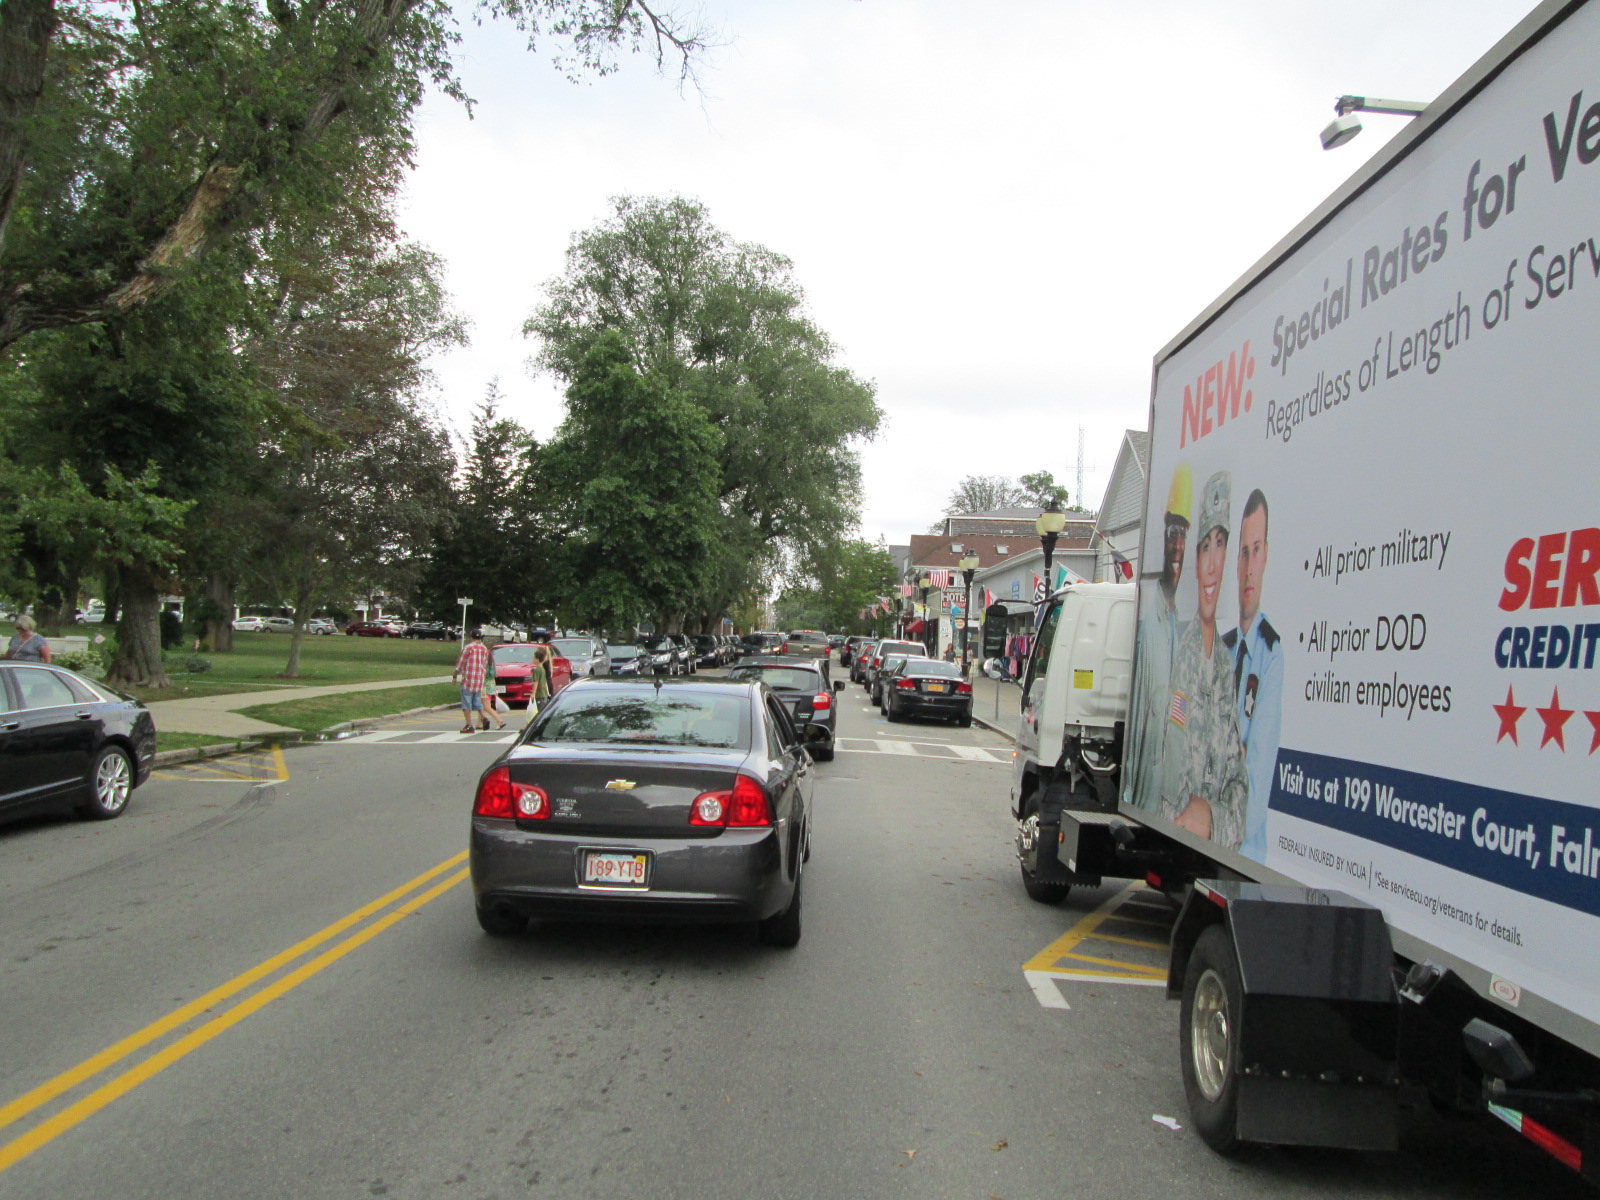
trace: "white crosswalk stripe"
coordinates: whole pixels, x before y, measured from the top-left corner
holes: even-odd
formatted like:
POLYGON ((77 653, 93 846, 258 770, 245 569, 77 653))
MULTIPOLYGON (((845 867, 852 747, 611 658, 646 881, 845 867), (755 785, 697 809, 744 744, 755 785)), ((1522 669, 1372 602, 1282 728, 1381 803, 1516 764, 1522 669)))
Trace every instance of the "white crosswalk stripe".
MULTIPOLYGON (((946 742, 867 738, 838 737, 835 748, 842 753, 871 753, 954 761, 1011 764, 1010 752, 971 745, 946 742)), ((467 733, 413 728, 367 730, 338 740, 336 745, 368 745, 398 747, 451 745, 502 746, 514 743, 520 731, 509 727, 504 731, 467 733)))
POLYGON ((1011 760, 1009 753, 981 747, 943 742, 914 742, 898 740, 840 737, 836 743, 836 750, 843 753, 877 753, 911 757, 953 759, 1010 764, 1011 760))
POLYGON ((509 729, 489 734, 479 732, 475 733, 428 731, 409 729, 368 731, 341 740, 336 744, 347 745, 378 744, 397 746, 408 746, 450 744, 505 745, 515 741, 517 733, 509 729))

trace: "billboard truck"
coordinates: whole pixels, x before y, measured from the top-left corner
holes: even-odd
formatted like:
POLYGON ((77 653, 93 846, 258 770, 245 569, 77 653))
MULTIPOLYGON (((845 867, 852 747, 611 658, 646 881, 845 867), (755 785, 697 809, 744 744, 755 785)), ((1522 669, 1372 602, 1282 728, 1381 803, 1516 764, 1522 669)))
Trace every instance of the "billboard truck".
POLYGON ((1393 1146, 1400 1087, 1424 1086, 1439 1104, 1495 1115, 1587 1177, 1600 1181, 1600 507, 1594 483, 1600 444, 1600 2, 1543 4, 1161 352, 1153 367, 1148 478, 1137 583, 1069 586, 1050 599, 1027 674, 1011 800, 1024 885, 1040 901, 1107 877, 1144 879, 1183 902, 1170 949, 1167 994, 1181 1000, 1181 1064, 1194 1125, 1220 1151, 1250 1142, 1368 1147, 1393 1146))

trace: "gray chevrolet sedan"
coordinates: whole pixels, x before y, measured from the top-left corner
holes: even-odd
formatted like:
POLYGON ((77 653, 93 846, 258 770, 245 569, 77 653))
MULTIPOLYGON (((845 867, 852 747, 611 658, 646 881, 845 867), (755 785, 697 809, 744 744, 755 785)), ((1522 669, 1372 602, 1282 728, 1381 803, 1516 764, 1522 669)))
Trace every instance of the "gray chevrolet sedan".
POLYGON ((761 683, 717 680, 662 680, 581 679, 560 693, 479 780, 472 817, 470 849, 471 876, 478 922, 492 936, 520 933, 530 917, 551 915, 647 921, 754 921, 764 944, 793 947, 800 938, 802 868, 809 855, 813 766, 804 730, 761 683))

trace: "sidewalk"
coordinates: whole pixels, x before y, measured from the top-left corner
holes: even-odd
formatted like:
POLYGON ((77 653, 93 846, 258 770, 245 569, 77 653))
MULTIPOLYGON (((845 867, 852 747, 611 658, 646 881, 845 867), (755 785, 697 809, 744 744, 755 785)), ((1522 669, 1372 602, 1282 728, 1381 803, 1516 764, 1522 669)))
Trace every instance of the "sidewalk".
POLYGON ((971 680, 974 698, 973 715, 975 722, 1014 741, 1020 717, 1022 691, 1016 682, 991 680, 979 670, 973 670, 971 680))
POLYGON ((273 704, 340 694, 452 682, 450 676, 435 676, 322 686, 275 688, 269 692, 249 692, 222 694, 217 696, 152 702, 147 705, 158 731, 191 733, 233 738, 276 733, 297 733, 301 731, 240 715, 237 710, 265 704, 273 704))

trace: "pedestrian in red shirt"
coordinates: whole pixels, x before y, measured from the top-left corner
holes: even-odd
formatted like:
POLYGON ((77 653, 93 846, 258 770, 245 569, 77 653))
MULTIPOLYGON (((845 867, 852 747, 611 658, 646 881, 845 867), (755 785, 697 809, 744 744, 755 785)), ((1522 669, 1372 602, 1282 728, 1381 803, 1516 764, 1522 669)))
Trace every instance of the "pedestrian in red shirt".
POLYGON ((482 709, 483 691, 491 654, 482 641, 483 634, 481 628, 472 628, 469 634, 469 640, 460 653, 452 675, 452 682, 459 682, 461 706, 465 723, 461 733, 474 732, 473 712, 477 712, 483 731, 490 727, 482 709))

